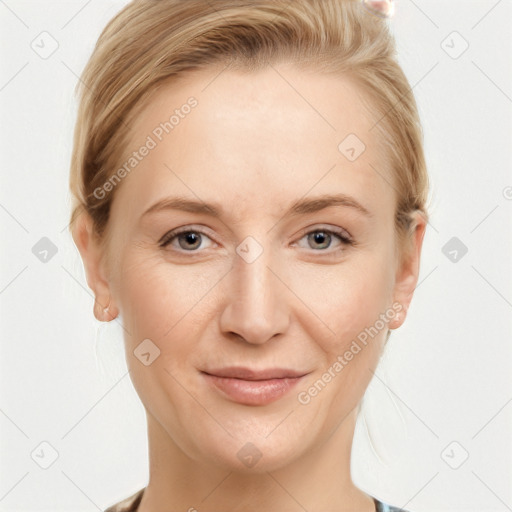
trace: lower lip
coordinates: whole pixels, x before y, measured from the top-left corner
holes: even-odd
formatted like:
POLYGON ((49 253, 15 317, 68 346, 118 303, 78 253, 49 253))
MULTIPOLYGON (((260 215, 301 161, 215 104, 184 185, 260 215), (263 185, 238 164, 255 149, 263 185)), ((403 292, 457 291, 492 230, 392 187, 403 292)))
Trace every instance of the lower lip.
POLYGON ((241 379, 215 376, 204 373, 203 374, 207 381, 231 400, 240 404, 257 406, 265 405, 276 401, 285 395, 296 386, 302 377, 272 379, 264 380, 245 380, 241 379))

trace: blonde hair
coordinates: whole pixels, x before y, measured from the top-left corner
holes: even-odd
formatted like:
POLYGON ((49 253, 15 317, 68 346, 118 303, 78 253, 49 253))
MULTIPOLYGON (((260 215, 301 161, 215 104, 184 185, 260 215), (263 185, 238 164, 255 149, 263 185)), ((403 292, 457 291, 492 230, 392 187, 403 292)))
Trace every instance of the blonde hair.
POLYGON ((384 146, 385 164, 392 172, 397 198, 395 217, 397 243, 402 244, 411 228, 411 211, 420 210, 427 219, 428 178, 423 148, 423 137, 416 103, 407 79, 396 59, 395 43, 386 20, 367 11, 359 0, 132 0, 105 27, 83 72, 78 87, 80 98, 74 137, 70 177, 72 200, 71 226, 83 210, 91 216, 95 233, 102 239, 108 221, 113 192, 100 199, 93 193, 113 176, 126 149, 131 122, 163 82, 176 79, 187 71, 225 63, 237 68, 251 71, 279 62, 295 63, 326 73, 337 73, 351 79, 362 90, 365 103, 375 119, 376 139, 384 146))

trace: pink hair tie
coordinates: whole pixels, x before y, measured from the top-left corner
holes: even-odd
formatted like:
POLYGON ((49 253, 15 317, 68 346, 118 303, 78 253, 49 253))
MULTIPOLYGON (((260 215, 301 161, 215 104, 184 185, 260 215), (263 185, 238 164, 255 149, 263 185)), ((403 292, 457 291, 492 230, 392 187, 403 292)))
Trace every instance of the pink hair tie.
POLYGON ((379 16, 387 18, 391 18, 394 13, 394 0, 362 0, 363 6, 370 12, 379 16))

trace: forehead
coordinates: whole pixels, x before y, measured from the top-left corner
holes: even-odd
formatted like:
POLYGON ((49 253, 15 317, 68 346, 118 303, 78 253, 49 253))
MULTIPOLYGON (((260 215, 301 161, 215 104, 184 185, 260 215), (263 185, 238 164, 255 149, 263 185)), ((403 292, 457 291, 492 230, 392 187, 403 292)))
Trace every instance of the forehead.
POLYGON ((366 203, 390 207, 394 199, 375 134, 370 130, 375 121, 363 102, 363 92, 348 78, 324 74, 287 65, 281 65, 250 72, 211 68, 186 74, 178 81, 164 84, 157 90, 133 122, 127 155, 151 141, 152 148, 125 180, 116 194, 124 197, 131 205, 133 213, 138 213, 166 195, 188 195, 207 201, 211 199, 236 205, 239 214, 254 207, 269 209, 272 204, 288 203, 308 193, 342 192, 366 197, 366 203))

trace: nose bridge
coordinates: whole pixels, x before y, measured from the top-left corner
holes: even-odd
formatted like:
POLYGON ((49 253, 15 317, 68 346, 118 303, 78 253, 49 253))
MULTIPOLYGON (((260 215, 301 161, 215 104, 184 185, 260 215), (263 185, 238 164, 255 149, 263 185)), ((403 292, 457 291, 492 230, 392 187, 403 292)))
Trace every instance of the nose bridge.
POLYGON ((233 332, 242 337, 246 342, 258 344, 264 343, 277 334, 284 332, 287 327, 288 316, 282 285, 270 269, 273 268, 272 251, 265 247, 252 237, 248 237, 237 247, 232 269, 227 304, 221 318, 221 327, 224 332, 233 332))

